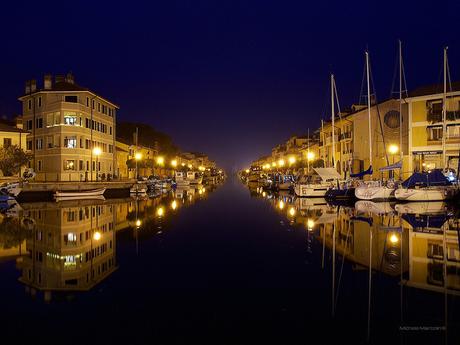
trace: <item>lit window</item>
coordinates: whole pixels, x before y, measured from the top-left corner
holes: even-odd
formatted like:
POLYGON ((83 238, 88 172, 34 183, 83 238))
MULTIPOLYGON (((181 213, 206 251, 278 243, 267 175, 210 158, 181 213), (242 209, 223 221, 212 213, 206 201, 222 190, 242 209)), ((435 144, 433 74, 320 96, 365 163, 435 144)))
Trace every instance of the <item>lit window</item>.
POLYGON ((75 165, 75 161, 73 160, 65 160, 64 163, 64 170, 75 170, 76 166, 75 165))
POLYGON ((67 148, 76 148, 77 146, 77 140, 75 136, 73 137, 66 137, 64 140, 64 147, 67 148))
POLYGON ((65 114, 64 117, 64 124, 69 125, 76 125, 77 123, 77 119, 76 115, 72 114, 65 114))

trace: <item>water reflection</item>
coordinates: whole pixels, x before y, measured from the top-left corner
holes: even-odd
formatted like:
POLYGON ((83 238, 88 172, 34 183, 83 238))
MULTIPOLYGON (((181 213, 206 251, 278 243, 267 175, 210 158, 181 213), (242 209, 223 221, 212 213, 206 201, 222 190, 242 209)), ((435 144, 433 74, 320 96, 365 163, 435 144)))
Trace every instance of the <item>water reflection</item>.
POLYGON ((162 233, 167 225, 167 220, 179 212, 184 207, 206 198, 215 186, 198 186, 193 188, 189 187, 181 188, 153 197, 139 196, 123 199, 95 200, 74 200, 55 202, 26 203, 15 205, 16 211, 0 214, 0 258, 4 261, 15 259, 17 269, 21 271, 19 281, 25 286, 26 292, 32 296, 40 294, 45 301, 51 301, 56 293, 88 291, 112 274, 117 268, 117 238, 116 233, 120 231, 131 231, 136 240, 136 251, 139 251, 139 236, 147 237, 162 233))
POLYGON ((406 297, 412 289, 433 292, 444 295, 443 320, 436 324, 426 326, 439 326, 447 342, 449 307, 456 296, 460 295, 460 253, 459 249, 460 223, 457 211, 444 203, 430 202, 395 204, 386 202, 378 203, 367 201, 359 201, 350 206, 330 205, 323 199, 297 198, 287 193, 274 194, 256 187, 249 190, 251 196, 263 199, 270 203, 275 211, 291 223, 307 233, 307 252, 312 253, 312 241, 317 240, 321 245, 321 269, 331 269, 331 316, 335 315, 340 304, 341 293, 343 289, 344 263, 350 264, 354 276, 367 272, 367 340, 371 339, 372 328, 376 325, 372 322, 373 306, 377 303, 373 294, 377 284, 388 285, 381 280, 376 280, 376 273, 380 274, 399 285, 400 327, 415 326, 405 315, 409 313, 406 297))

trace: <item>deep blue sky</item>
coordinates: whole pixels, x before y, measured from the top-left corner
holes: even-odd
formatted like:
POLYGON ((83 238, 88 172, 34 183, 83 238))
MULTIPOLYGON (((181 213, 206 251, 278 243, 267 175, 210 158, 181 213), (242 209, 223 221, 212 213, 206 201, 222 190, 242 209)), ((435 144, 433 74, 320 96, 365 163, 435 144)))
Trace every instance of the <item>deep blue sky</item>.
POLYGON ((21 110, 16 99, 22 92, 25 79, 38 78, 41 84, 45 72, 56 74, 73 71, 79 84, 93 89, 121 106, 120 118, 147 122, 171 135, 183 150, 202 150, 227 168, 241 167, 294 134, 316 129, 328 105, 328 79, 331 69, 336 75, 339 95, 342 107, 358 101, 363 71, 363 51, 369 47, 378 99, 390 96, 396 53, 397 38, 403 39, 406 73, 409 89, 425 84, 441 81, 442 47, 448 44, 450 65, 453 80, 459 78, 460 40, 460 5, 458 1, 245 1, 210 0, 206 1, 139 1, 77 1, 39 2, 9 1, 0 7, 0 114, 17 114, 21 110))

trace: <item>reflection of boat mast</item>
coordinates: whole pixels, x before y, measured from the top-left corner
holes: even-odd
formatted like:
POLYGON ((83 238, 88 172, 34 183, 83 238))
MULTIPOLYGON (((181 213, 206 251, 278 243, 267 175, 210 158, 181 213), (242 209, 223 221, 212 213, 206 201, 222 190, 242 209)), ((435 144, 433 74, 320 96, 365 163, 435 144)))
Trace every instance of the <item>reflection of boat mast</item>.
POLYGON ((444 296, 444 312, 445 334, 445 343, 447 344, 448 335, 447 326, 448 315, 447 314, 447 260, 447 256, 446 235, 446 223, 447 225, 447 229, 449 226, 449 222, 445 222, 441 227, 443 231, 443 274, 444 296))
POLYGON ((371 299, 372 279, 372 252, 373 232, 373 228, 371 224, 369 234, 369 271, 368 292, 368 310, 367 331, 367 338, 368 342, 370 340, 370 336, 371 308, 371 299))
POLYGON ((333 317, 335 314, 335 255, 336 246, 335 239, 335 231, 336 233, 335 220, 333 223, 333 237, 332 235, 333 243, 333 248, 332 267, 332 297, 331 301, 332 315, 333 317))

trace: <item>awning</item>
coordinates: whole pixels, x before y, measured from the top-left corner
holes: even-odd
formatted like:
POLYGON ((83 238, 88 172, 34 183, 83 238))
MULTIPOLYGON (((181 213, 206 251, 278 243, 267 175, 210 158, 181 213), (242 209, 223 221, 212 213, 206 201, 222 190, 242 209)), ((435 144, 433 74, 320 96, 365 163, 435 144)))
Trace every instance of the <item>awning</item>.
POLYGON ((335 168, 314 168, 314 171, 320 176, 322 180, 327 181, 325 180, 330 180, 341 179, 341 175, 339 174, 335 168))
POLYGON ((393 164, 385 167, 383 167, 379 169, 381 172, 385 171, 389 171, 399 169, 403 168, 402 167, 402 161, 400 161, 398 162, 393 164))

